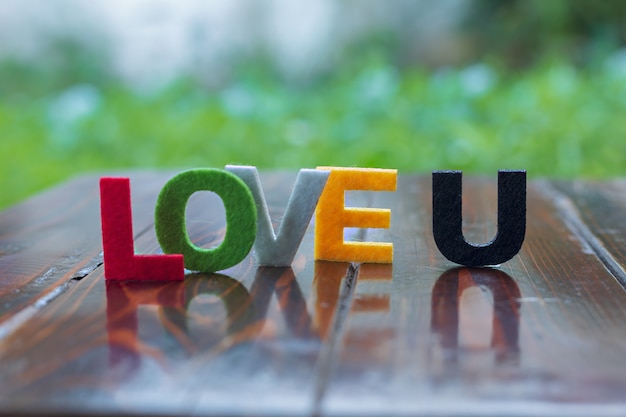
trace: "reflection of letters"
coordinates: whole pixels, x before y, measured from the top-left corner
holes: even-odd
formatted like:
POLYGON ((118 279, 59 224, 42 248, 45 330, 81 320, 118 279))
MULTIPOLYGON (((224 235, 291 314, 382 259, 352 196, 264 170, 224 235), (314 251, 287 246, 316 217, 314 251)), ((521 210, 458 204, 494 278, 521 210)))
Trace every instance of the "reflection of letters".
POLYGON ((107 306, 107 330, 112 366, 125 362, 124 368, 132 371, 138 367, 141 353, 138 342, 138 324, 137 309, 139 305, 182 306, 184 302, 184 283, 180 281, 163 282, 155 281, 122 281, 108 280, 106 284, 107 306))
POLYGON ((193 300, 200 295, 212 295, 219 298, 226 312, 226 331, 233 344, 254 339, 259 332, 259 324, 255 319, 254 309, 248 290, 238 281, 225 275, 217 274, 192 274, 185 277, 184 307, 180 308, 163 308, 163 318, 172 324, 164 322, 164 327, 179 330, 179 339, 182 344, 194 350, 202 350, 211 344, 211 340, 203 340, 199 334, 192 341, 189 326, 190 317, 189 308, 193 300))
POLYGON ((461 296, 466 289, 477 286, 485 287, 493 294, 492 348, 495 352, 497 362, 504 362, 519 355, 519 350, 520 290, 514 280, 507 274, 499 270, 483 268, 456 268, 447 271, 439 277, 433 288, 432 295, 432 331, 439 336, 439 342, 442 348, 452 350, 455 355, 458 348, 459 320, 459 311, 461 296))
POLYGON ((188 352, 204 351, 219 340, 209 334, 205 337, 198 335, 194 337, 189 332, 189 307, 194 298, 203 294, 216 296, 221 300, 226 311, 226 331, 229 337, 229 346, 255 338, 259 330, 250 296, 246 288, 239 282, 227 276, 212 274, 208 275, 195 274, 186 276, 185 282, 148 282, 126 281, 107 281, 107 330, 112 365, 124 364, 124 370, 133 371, 139 367, 141 356, 146 353, 138 340, 138 323, 137 310, 140 305, 155 305, 161 307, 161 324, 166 331, 174 336, 182 347, 188 352))
POLYGON ((322 261, 316 261, 314 267, 315 271, 314 286, 316 292, 315 311, 315 325, 318 330, 321 339, 325 339, 328 335, 332 321, 339 299, 341 284, 347 273, 349 264, 345 263, 322 261))
MULTIPOLYGON (((390 310, 390 297, 389 293, 382 293, 378 292, 373 294, 366 293, 364 294, 357 291, 354 296, 352 308, 352 312, 386 312, 390 310)), ((370 281, 391 281, 393 274, 393 264, 363 264, 360 269, 358 278, 359 282, 370 281)))
POLYGON ((371 355, 372 360, 381 356, 375 351, 380 351, 386 343, 392 343, 396 336, 396 328, 391 324, 393 319, 389 315, 391 311, 391 289, 389 285, 393 277, 393 264, 362 264, 359 270, 357 284, 352 298, 351 315, 369 315, 361 319, 360 323, 371 323, 371 325, 358 326, 358 330, 348 329, 345 333, 345 346, 358 346, 358 349, 371 355), (385 325, 382 323, 390 323, 385 325))
POLYGON ((270 301, 273 293, 276 293, 278 303, 290 332, 296 337, 300 339, 308 339, 317 337, 312 327, 312 321, 308 311, 306 301, 297 282, 294 272, 291 268, 279 267, 259 267, 256 273, 255 280, 251 288, 251 295, 257 316, 257 320, 261 321, 265 319, 270 301))

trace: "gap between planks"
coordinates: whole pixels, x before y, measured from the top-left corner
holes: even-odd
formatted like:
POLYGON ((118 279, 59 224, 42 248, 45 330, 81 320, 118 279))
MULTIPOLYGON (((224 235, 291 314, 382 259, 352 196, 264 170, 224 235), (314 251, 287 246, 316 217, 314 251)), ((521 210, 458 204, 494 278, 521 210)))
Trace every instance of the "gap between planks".
POLYGON ((328 341, 321 350, 315 373, 315 388, 313 402, 313 416, 317 417, 321 415, 321 408, 328 386, 336 360, 336 352, 341 343, 345 322, 346 324, 351 309, 353 297, 361 264, 359 263, 351 263, 348 269, 342 285, 329 336, 328 341))
POLYGON ((584 245, 589 248, 621 286, 626 290, 626 272, 620 264, 604 246, 600 240, 586 224, 582 219, 579 211, 574 203, 570 198, 546 181, 536 181, 538 191, 547 199, 551 201, 559 213, 560 213, 565 224, 580 241, 582 245, 584 245))
MULTIPOLYGON (((14 313, 4 322, 0 324, 0 341, 9 335, 23 325, 45 307, 67 291, 74 285, 103 265, 102 256, 102 252, 99 255, 91 259, 85 267, 71 275, 67 280, 56 286, 42 296, 38 298, 31 304, 14 313)), ((49 273, 51 269, 49 269, 45 272, 32 280, 36 280, 49 273)))
MULTIPOLYGON (((18 311, 5 321, 0 324, 0 342, 27 322, 40 311, 83 279, 85 278, 103 265, 103 253, 101 252, 93 258, 81 269, 70 276, 67 280, 56 286, 42 296, 38 298, 31 304, 18 311)), ((151 224, 143 229, 135 236, 135 240, 145 234, 154 226, 151 224)), ((36 280, 49 273, 52 269, 48 269, 46 272, 34 278, 31 282, 36 280)), ((50 268, 55 268, 55 265, 50 268)))

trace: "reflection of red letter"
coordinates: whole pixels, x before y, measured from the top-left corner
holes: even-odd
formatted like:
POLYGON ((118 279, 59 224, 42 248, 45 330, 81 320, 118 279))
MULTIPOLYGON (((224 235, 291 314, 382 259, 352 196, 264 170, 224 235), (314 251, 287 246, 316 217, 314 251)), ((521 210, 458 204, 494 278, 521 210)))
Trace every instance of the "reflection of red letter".
POLYGON ((125 282, 117 280, 109 280, 106 284, 107 310, 107 329, 111 366, 122 366, 121 378, 128 378, 140 365, 142 356, 149 356, 155 350, 149 349, 138 340, 138 307, 142 305, 154 305, 164 307, 176 307, 183 308, 185 304, 185 284, 181 282, 125 282))
POLYGON ((105 278, 111 280, 184 280, 183 256, 179 254, 173 255, 134 255, 130 191, 129 178, 100 178, 100 185, 102 234, 104 257, 105 278))

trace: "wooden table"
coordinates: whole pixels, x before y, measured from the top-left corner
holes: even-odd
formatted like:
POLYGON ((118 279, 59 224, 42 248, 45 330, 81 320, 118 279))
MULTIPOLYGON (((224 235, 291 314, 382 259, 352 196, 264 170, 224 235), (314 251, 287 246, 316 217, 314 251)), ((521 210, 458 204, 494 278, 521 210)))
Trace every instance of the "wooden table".
MULTIPOLYGON (((355 415, 456 415, 479 416, 526 415, 626 415, 626 179, 598 183, 531 180, 528 191, 528 223, 525 243, 519 255, 496 269, 458 268, 440 255, 431 236, 431 176, 400 176, 397 193, 347 193, 350 205, 392 208, 391 229, 347 230, 348 239, 393 241, 395 258, 393 265, 362 265, 354 274, 345 263, 313 262, 313 226, 309 228, 291 268, 257 267, 251 254, 238 266, 214 275, 191 274, 181 283, 106 282, 103 276, 99 214, 98 177, 86 175, 0 213, 0 415, 355 415)), ((143 253, 159 253, 152 222, 156 195, 173 172, 130 173, 136 250, 143 253)), ((464 179, 464 215, 466 239, 487 242, 495 233, 496 174, 491 178, 464 179)), ((187 208, 189 236, 199 245, 215 245, 224 231, 224 218, 220 201, 197 193, 187 208)), ((263 174, 264 190, 273 216, 280 220, 296 173, 263 174)))

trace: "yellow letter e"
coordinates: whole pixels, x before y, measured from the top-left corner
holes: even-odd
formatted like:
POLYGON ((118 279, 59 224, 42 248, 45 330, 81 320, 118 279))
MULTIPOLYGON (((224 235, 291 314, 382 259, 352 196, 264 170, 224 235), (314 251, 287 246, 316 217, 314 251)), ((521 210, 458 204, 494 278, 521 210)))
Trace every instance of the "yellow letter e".
POLYGON ((344 227, 371 228, 389 228, 391 212, 387 209, 361 208, 345 208, 345 191, 352 190, 377 191, 396 191, 397 170, 391 169, 349 168, 337 167, 318 167, 317 169, 332 171, 331 172, 316 209, 315 239, 314 256, 315 260, 323 260, 343 262, 388 263, 393 262, 393 244, 377 242, 344 242, 344 227))

